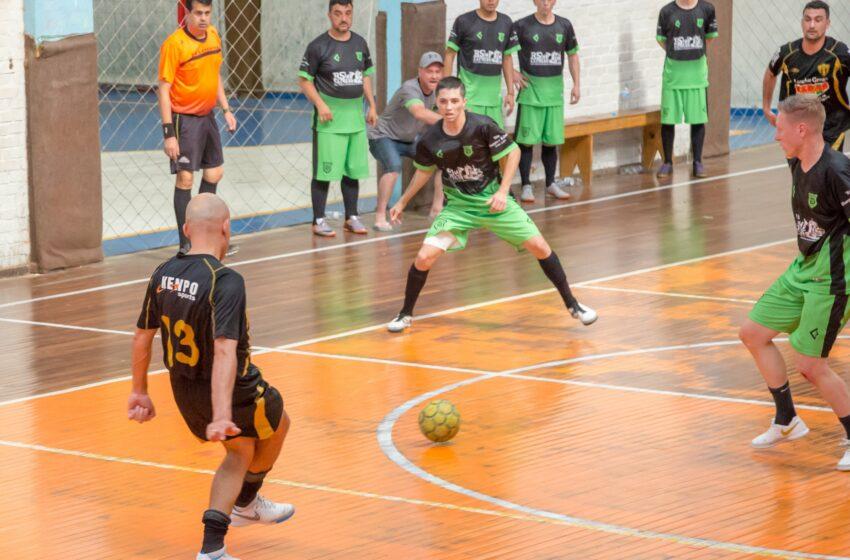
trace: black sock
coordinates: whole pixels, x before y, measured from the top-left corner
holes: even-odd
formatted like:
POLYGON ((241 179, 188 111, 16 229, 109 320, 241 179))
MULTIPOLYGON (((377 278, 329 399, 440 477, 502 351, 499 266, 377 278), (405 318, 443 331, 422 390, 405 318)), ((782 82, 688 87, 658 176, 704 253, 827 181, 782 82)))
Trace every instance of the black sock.
POLYGON ((566 306, 570 310, 575 309, 578 304, 570 289, 565 272, 554 250, 547 258, 538 260, 540 265, 547 277, 559 291, 566 306))
POLYGON ((789 381, 784 384, 784 385, 778 388, 769 388, 771 394, 774 400, 776 407, 775 423, 787 426, 796 415, 796 413, 791 394, 789 381))
POLYGON ((422 271, 416 268, 414 263, 410 268, 408 275, 406 287, 404 304, 400 314, 412 316, 414 308, 420 293, 426 282, 429 271, 422 271))
POLYGON ((192 196, 191 189, 182 189, 175 187, 173 202, 175 213, 179 238, 181 246, 185 246, 189 243, 188 239, 183 232, 183 227, 185 223, 186 215, 186 209, 192 196))
POLYGON ((675 134, 675 126, 662 124, 661 129, 662 144, 664 163, 671 164, 673 163, 673 157, 675 134))
POLYGON ((253 501, 262 485, 263 485, 263 481, 268 471, 259 473, 255 473, 248 471, 245 476, 241 490, 236 500, 235 505, 241 507, 246 507, 253 501))
POLYGON ((546 187, 550 186, 554 183, 558 158, 558 155, 556 146, 547 146, 543 145, 541 151, 541 158, 545 172, 546 182, 546 187))
POLYGON ((841 417, 839 419, 844 428, 846 433, 847 439, 850 439, 850 414, 849 416, 841 417))
POLYGON ((705 124, 691 125, 691 138, 693 157, 694 162, 702 162, 703 149, 706 133, 706 128, 705 124))
POLYGON ((217 188, 217 183, 208 182, 204 179, 201 180, 199 192, 202 193, 207 193, 216 194, 217 188))
POLYGON ((311 193, 313 212, 313 224, 315 224, 317 219, 324 218, 325 216, 325 210, 329 189, 329 182, 313 179, 311 183, 311 193))
POLYGON ((530 184, 530 177, 533 155, 533 146, 520 145, 521 156, 520 158, 519 169, 521 177, 522 186, 530 184))
POLYGON ((202 520, 204 527, 204 531, 203 542, 201 552, 204 553, 214 552, 224 547, 224 539, 230 523, 230 517, 226 514, 217 510, 209 509, 204 512, 202 520))
POLYGON ((345 176, 341 180, 341 188, 345 210, 345 219, 347 220, 352 216, 359 215, 358 211, 359 181, 345 176))

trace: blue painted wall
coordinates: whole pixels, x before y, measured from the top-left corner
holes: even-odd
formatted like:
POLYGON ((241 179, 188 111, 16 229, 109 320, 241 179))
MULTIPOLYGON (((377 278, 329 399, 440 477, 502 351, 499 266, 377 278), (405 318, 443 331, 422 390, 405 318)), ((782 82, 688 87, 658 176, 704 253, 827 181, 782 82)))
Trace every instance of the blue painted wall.
POLYGON ((25 32, 39 42, 59 39, 73 35, 92 33, 94 29, 92 0, 25 0, 25 32))

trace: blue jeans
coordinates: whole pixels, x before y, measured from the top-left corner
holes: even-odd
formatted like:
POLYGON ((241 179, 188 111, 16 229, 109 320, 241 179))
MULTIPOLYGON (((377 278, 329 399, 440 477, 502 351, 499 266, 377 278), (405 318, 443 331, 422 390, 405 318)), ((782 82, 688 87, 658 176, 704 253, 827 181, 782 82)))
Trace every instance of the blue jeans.
POLYGON ((382 167, 384 173, 400 173, 402 169, 402 157, 414 158, 416 145, 414 142, 407 143, 388 138, 369 139, 369 148, 370 152, 376 160, 382 167))

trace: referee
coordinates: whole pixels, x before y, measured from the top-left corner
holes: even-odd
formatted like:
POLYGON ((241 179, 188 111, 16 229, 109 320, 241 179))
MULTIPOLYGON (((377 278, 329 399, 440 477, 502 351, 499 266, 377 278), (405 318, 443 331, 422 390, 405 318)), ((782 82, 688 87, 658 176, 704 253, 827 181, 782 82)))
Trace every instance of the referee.
POLYGON ((228 130, 234 132, 238 124, 230 109, 220 76, 220 68, 222 61, 222 46, 219 34, 211 24, 211 0, 183 0, 187 11, 183 27, 171 34, 161 46, 158 77, 158 97, 164 137, 164 151, 170 160, 171 172, 176 178, 173 200, 180 246, 178 251, 184 254, 190 250, 190 243, 183 230, 187 206, 189 202, 194 181, 194 172, 203 169, 200 193, 214 193, 223 175, 223 152, 220 134, 213 110, 218 102, 223 111, 228 130))
POLYGON ((299 86, 315 108, 313 122, 313 176, 311 186, 314 235, 333 238, 336 234, 324 219, 330 181, 340 181, 345 210, 345 230, 359 234, 368 233, 358 216, 359 180, 369 176, 368 149, 366 125, 375 126, 378 116, 370 77, 375 71, 366 39, 350 30, 353 18, 353 0, 330 0, 328 16, 332 27, 308 45, 299 69, 299 86), (369 109, 364 123, 363 110, 364 93, 369 109))
POLYGON ((846 44, 826 35, 830 25, 830 8, 826 2, 815 0, 807 3, 804 8, 802 22, 803 37, 780 47, 769 64, 763 79, 763 105, 764 115, 772 125, 776 126, 776 117, 771 108, 777 77, 781 72, 780 101, 797 94, 816 94, 826 109, 826 120, 823 132, 825 143, 842 152, 846 133, 850 128, 850 106, 847 88, 850 75, 850 51, 846 44))

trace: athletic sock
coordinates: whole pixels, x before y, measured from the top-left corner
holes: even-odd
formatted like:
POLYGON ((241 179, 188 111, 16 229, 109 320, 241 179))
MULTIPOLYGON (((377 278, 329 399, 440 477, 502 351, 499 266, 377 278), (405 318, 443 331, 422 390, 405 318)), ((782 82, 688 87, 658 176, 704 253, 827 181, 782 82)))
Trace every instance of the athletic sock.
POLYGON ((415 264, 410 267, 407 280, 404 304, 400 314, 405 315, 412 316, 414 308, 420 293, 426 282, 429 272, 428 270, 422 271, 416 268, 415 264))
POLYGON ((186 215, 186 209, 192 196, 191 189, 182 189, 175 187, 173 199, 174 208, 180 245, 182 246, 186 246, 190 243, 183 231, 183 227, 185 223, 186 215))
POLYGON ((675 125, 670 125, 662 124, 661 130, 662 144, 664 163, 673 165, 673 155, 675 136, 675 125))
POLYGON ((840 417, 839 419, 844 428, 846 433, 847 439, 850 439, 850 415, 844 417, 840 417))
POLYGON ((263 484, 264 479, 268 471, 265 472, 255 473, 248 471, 245 476, 241 490, 234 504, 239 507, 246 507, 254 500, 263 484))
POLYGON ((217 188, 217 183, 208 182, 204 179, 201 180, 199 192, 202 193, 207 193, 216 194, 217 188))
POLYGON ((554 184, 558 159, 558 155, 556 146, 547 146, 543 145, 541 151, 541 158, 545 173, 547 187, 554 184))
POLYGON ((203 543, 201 550, 202 553, 208 553, 218 551, 224 547, 224 539, 230 523, 230 517, 219 510, 209 509, 204 512, 202 520, 204 527, 203 543))
POLYGON ((325 217, 325 209, 330 185, 328 181, 320 181, 314 178, 311 182, 311 193, 313 212, 313 224, 315 224, 318 219, 325 217))
POLYGON ((706 132, 706 128, 705 124, 697 124, 691 126, 691 138, 693 158, 694 162, 702 162, 703 150, 706 132))
POLYGON ((345 176, 341 180, 341 188, 345 210, 345 219, 347 220, 352 216, 358 215, 359 181, 345 176))
POLYGON ((775 423, 787 426, 796 415, 795 409, 790 388, 790 383, 786 382, 784 385, 778 388, 768 388, 774 400, 776 407, 775 423))
POLYGON ((533 146, 519 145, 521 153, 519 168, 522 186, 530 184, 530 177, 533 155, 533 146))
POLYGON ((567 308, 571 310, 575 309, 579 305, 576 299, 573 295, 569 286, 565 272, 556 253, 553 251, 547 258, 538 260, 540 265, 547 277, 558 290, 567 308))

